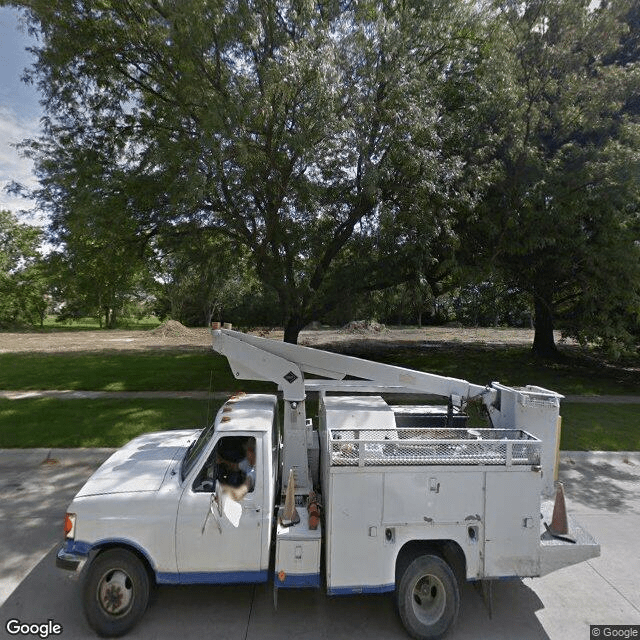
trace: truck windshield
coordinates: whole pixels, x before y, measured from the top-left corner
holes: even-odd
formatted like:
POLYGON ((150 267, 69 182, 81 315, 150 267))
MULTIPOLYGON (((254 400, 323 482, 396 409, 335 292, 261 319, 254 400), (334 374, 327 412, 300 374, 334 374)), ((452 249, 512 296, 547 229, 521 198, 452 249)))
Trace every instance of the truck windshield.
POLYGON ((182 461, 181 468, 181 480, 183 481, 192 469, 195 462, 204 448, 206 447, 214 432, 215 420, 210 426, 202 430, 197 439, 190 444, 182 461))

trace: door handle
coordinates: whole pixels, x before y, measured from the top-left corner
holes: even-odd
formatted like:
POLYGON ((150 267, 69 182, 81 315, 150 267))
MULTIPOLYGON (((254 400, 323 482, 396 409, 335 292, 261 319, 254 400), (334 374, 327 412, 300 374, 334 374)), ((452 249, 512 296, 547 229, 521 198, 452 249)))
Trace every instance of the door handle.
POLYGON ((247 512, 251 512, 252 511, 256 513, 260 513, 261 511, 261 506, 251 506, 243 505, 243 511, 247 512))

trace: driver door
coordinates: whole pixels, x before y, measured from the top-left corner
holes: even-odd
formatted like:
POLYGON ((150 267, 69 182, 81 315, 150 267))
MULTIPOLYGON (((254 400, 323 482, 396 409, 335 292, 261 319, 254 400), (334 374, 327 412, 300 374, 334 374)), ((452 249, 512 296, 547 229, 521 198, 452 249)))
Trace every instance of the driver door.
POLYGON ((208 583, 259 582, 267 580, 267 568, 261 569, 263 553, 262 541, 268 537, 263 536, 264 476, 263 451, 261 434, 256 434, 256 476, 254 489, 241 500, 242 512, 238 527, 234 527, 224 514, 219 515, 214 502, 215 515, 210 512, 213 489, 213 482, 203 482, 202 477, 211 476, 211 469, 215 469, 215 457, 219 442, 227 435, 219 439, 212 454, 185 486, 179 503, 176 528, 176 552, 180 583, 208 583))

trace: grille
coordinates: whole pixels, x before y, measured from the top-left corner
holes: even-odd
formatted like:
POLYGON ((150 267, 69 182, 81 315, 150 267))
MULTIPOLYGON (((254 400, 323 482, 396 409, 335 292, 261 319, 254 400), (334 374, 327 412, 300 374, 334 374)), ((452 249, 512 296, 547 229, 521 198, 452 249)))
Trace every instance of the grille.
POLYGON ((341 466, 477 465, 536 465, 540 463, 541 441, 520 429, 449 429, 439 428, 399 429, 358 430, 330 430, 328 434, 332 466, 341 466))

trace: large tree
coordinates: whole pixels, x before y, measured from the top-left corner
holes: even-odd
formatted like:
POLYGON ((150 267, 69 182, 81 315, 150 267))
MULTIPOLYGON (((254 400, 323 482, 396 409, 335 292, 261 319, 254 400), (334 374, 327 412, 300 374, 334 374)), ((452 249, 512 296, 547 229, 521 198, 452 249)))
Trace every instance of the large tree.
POLYGON ((225 3, 203 0, 116 0, 97 2, 62 0, 11 2, 22 7, 41 40, 31 75, 41 88, 47 113, 44 137, 30 146, 41 180, 40 203, 51 211, 56 229, 70 229, 79 199, 90 197, 123 199, 136 236, 145 238, 172 233, 183 222, 195 223, 206 232, 217 230, 248 249, 258 277, 278 295, 287 340, 295 341, 302 325, 352 295, 415 278, 435 263, 429 247, 451 241, 450 219, 470 185, 456 140, 462 140, 464 124, 448 106, 453 78, 471 76, 477 51, 478 4, 470 1, 328 2, 253 0, 225 3), (108 147, 112 163, 96 162, 94 154, 108 147), (126 173, 127 180, 113 180, 118 171, 126 173))
POLYGON ((494 175, 465 224, 467 261, 486 264, 487 270, 496 270, 512 288, 530 294, 535 310, 534 353, 548 358, 557 355, 553 331, 559 317, 565 332, 582 340, 602 340, 609 345, 628 339, 629 320, 640 310, 640 260, 638 216, 640 200, 640 130, 637 115, 629 112, 629 100, 640 88, 636 66, 615 63, 620 46, 629 46, 625 28, 626 2, 613 0, 599 7, 586 0, 528 0, 524 2, 494 2, 494 39, 483 72, 494 81, 484 83, 488 93, 476 103, 487 126, 481 135, 493 139, 493 151, 487 159, 494 175))

